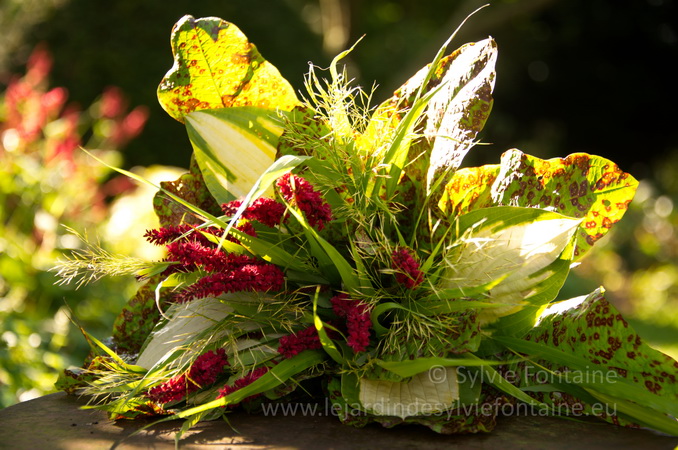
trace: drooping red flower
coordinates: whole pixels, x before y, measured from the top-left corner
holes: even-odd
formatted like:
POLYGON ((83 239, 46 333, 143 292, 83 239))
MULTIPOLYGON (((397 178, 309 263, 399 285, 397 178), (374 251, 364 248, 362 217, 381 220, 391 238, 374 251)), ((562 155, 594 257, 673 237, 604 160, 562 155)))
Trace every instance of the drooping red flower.
MULTIPOLYGON (((220 270, 227 270, 235 264, 239 265, 237 256, 224 252, 217 248, 207 247, 195 241, 183 242, 176 241, 167 245, 167 261, 180 262, 185 271, 197 270, 199 268, 209 272, 220 270)), ((248 260, 242 263, 249 263, 249 257, 248 260)))
POLYGON ((366 304, 357 300, 349 298, 347 294, 339 294, 331 299, 333 310, 337 317, 346 318, 347 334, 347 344, 356 352, 365 351, 369 344, 371 322, 369 306, 366 304))
POLYGON ((324 224, 332 220, 332 215, 330 206, 324 200, 319 192, 315 190, 309 182, 303 178, 292 174, 288 172, 277 180, 276 185, 278 186, 281 196, 288 202, 298 207, 304 214, 310 225, 320 230, 324 229, 324 224))
POLYGON ((148 242, 157 245, 166 245, 171 242, 179 239, 183 237, 182 241, 197 242, 207 247, 214 244, 204 236, 202 232, 208 233, 220 237, 223 231, 217 227, 210 227, 198 228, 189 224, 182 224, 175 226, 169 226, 156 229, 147 230, 144 236, 148 242))
POLYGON ((148 395, 149 398, 158 403, 164 404, 182 400, 187 395, 189 387, 184 374, 180 376, 174 377, 164 383, 149 390, 148 395))
POLYGON ((278 353, 289 359, 305 350, 323 348, 316 329, 314 325, 308 327, 293 334, 280 338, 279 343, 278 353))
MULTIPOLYGON (((253 220, 270 227, 274 227, 282 221, 285 210, 285 206, 273 199, 261 197, 255 200, 244 212, 242 217, 249 220, 253 220)), ((225 215, 233 216, 242 204, 242 200, 236 200, 228 203, 222 204, 221 208, 225 215)))
POLYGON ((228 362, 224 349, 219 348, 216 352, 210 350, 197 357, 187 373, 172 378, 166 382, 149 390, 147 396, 157 403, 165 404, 183 399, 185 396, 205 386, 213 384, 224 369, 228 362))
POLYGON ((212 384, 223 371, 224 367, 229 364, 227 358, 224 348, 221 348, 216 351, 209 351, 199 356, 195 361, 191 367, 188 374, 189 381, 198 386, 203 386, 212 384))
POLYGON ((185 289, 175 298, 177 302, 182 303, 196 298, 215 297, 224 293, 246 291, 264 292, 281 290, 284 284, 284 274, 278 267, 272 264, 258 262, 254 264, 247 264, 224 271, 215 273, 204 277, 185 289))
POLYGON ((406 248, 398 248, 392 254, 392 267, 395 271, 396 281, 400 284, 410 289, 414 288, 423 282, 424 274, 419 270, 420 264, 411 253, 406 248))

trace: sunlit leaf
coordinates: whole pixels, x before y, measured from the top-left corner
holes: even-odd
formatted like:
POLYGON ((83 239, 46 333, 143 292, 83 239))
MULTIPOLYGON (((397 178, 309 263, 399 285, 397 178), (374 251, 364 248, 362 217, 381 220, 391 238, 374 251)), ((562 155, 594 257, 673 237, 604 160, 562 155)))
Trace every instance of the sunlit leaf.
POLYGON ((511 314, 527 304, 526 298, 536 294, 535 287, 553 275, 552 271, 544 270, 557 260, 570 242, 581 220, 535 209, 499 207, 475 211, 460 217, 460 237, 457 246, 446 259, 447 268, 440 287, 447 289, 474 288, 501 279, 499 283, 486 293, 487 301, 496 301, 498 305, 494 310, 485 308, 480 312, 485 321, 500 316, 511 314))
POLYGON ((633 197, 638 184, 632 176, 620 170, 618 166, 605 158, 579 153, 563 158, 544 160, 524 154, 516 149, 503 153, 501 164, 472 169, 463 169, 457 172, 447 185, 439 206, 448 214, 458 214, 474 209, 500 205, 539 208, 582 219, 577 235, 577 246, 574 254, 579 258, 617 222, 621 219, 633 197))
MULTIPOLYGON (((221 210, 208 190, 195 158, 192 156, 188 174, 184 174, 178 179, 174 181, 161 182, 160 187, 205 211, 215 214, 220 214, 221 210)), ((153 206, 162 227, 175 226, 181 223, 200 224, 204 221, 191 214, 189 209, 169 197, 166 193, 159 191, 153 199, 153 206)))
POLYGON ((282 124, 273 111, 252 107, 237 107, 193 112, 185 117, 188 135, 194 149, 195 157, 199 165, 207 186, 218 203, 225 203, 245 196, 265 170, 269 168, 275 159, 278 138, 282 132, 282 124))
POLYGON ((182 122, 186 114, 199 110, 239 106, 254 106, 262 108, 289 110, 299 103, 292 87, 280 74, 277 69, 263 58, 257 49, 235 25, 214 17, 197 19, 187 14, 173 28, 171 40, 174 64, 158 86, 158 99, 165 110, 174 118, 182 122))
POLYGON ((492 91, 494 87, 495 75, 494 69, 497 56, 497 46, 493 39, 489 38, 479 42, 467 44, 453 53, 451 62, 441 82, 441 87, 428 104, 426 126, 424 131, 426 138, 434 139, 427 176, 427 189, 430 190, 436 178, 444 171, 457 169, 487 120, 492 106, 492 91))
POLYGON ((224 318, 234 309, 216 298, 202 298, 183 304, 175 304, 167 311, 167 315, 173 319, 164 326, 155 330, 149 337, 149 341, 138 358, 137 365, 150 369, 168 354, 176 349, 184 347, 206 329, 224 318))

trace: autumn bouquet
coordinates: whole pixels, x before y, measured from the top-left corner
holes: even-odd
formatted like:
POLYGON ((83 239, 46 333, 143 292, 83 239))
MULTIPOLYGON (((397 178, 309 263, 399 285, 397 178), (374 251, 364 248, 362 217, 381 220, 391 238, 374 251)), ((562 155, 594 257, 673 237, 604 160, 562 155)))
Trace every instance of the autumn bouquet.
POLYGON ((545 161, 510 149, 497 165, 459 168, 491 112, 497 48, 493 39, 467 44, 446 56, 445 47, 386 101, 371 109, 370 94, 352 85, 338 65, 347 51, 334 58, 325 80, 311 67, 303 100, 234 25, 215 18, 195 19, 187 15, 172 29, 174 64, 159 86, 158 97, 165 110, 186 127, 194 152, 189 172, 176 181, 161 184, 154 205, 162 227, 147 232, 146 239, 167 249, 165 260, 152 263, 119 258, 90 249, 76 253, 59 267, 64 280, 86 281, 110 272, 131 272, 146 281, 116 320, 111 341, 105 343, 84 332, 95 350, 83 369, 67 371, 59 382, 62 389, 91 396, 90 407, 107 410, 113 419, 148 414, 187 419, 184 431, 198 421, 220 418, 239 406, 253 413, 272 406, 326 398, 341 421, 353 425, 419 423, 441 433, 490 431, 505 408, 523 406, 537 412, 564 416, 588 414, 619 424, 647 427, 678 436, 677 362, 646 345, 604 296, 604 289, 570 300, 555 302, 571 267, 624 215, 638 182, 607 159, 582 153, 545 161))

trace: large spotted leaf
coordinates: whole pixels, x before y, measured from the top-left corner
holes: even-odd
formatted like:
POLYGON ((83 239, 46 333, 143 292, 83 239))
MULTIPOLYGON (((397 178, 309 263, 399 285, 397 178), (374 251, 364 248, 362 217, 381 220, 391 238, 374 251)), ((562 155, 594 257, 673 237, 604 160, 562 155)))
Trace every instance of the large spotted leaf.
POLYGON ((119 316, 115 319, 112 337, 114 341, 116 350, 119 353, 133 354, 139 352, 147 337, 160 319, 160 315, 156 299, 155 288, 158 282, 162 280, 163 276, 155 276, 144 285, 139 288, 135 295, 123 308, 119 316))
POLYGON ((467 44, 455 52, 455 56, 443 78, 439 89, 428 103, 425 136, 433 142, 427 176, 427 187, 431 187, 439 176, 448 170, 456 170, 460 165, 464 157, 473 145, 477 135, 482 129, 489 115, 492 105, 492 94, 495 78, 495 66, 497 55, 497 47, 493 39, 489 38, 483 41, 467 44))
POLYGON ((538 368, 520 365, 515 368, 522 388, 537 392, 540 385, 550 382, 556 387, 580 399, 573 402, 565 395, 551 395, 553 403, 568 402, 569 406, 575 407, 578 400, 588 404, 587 411, 604 419, 616 422, 620 420, 624 423, 639 423, 667 433, 678 435, 678 422, 669 416, 678 416, 678 362, 647 345, 615 308, 606 300, 602 288, 589 295, 553 304, 541 316, 538 325, 531 330, 523 340, 495 337, 512 350, 529 355, 536 361, 537 366, 549 368, 554 373, 538 372, 538 368), (594 408, 599 402, 607 403, 609 408, 594 408))
POLYGON ((544 160, 524 154, 516 149, 505 152, 502 156, 501 164, 458 170, 447 184, 439 205, 447 215, 457 215, 472 210, 494 206, 515 206, 539 208, 582 219, 577 235, 575 255, 578 259, 617 222, 621 219, 633 197, 638 184, 632 176, 624 172, 614 163, 604 158, 581 153, 573 154, 566 157, 544 160))
POLYGON ((433 68, 429 65, 419 71, 394 92, 393 96, 381 104, 375 111, 363 134, 357 138, 358 145, 370 154, 378 153, 381 146, 387 145, 407 110, 412 107, 418 92, 425 94, 437 90, 429 102, 422 117, 426 140, 425 151, 430 152, 434 146, 438 145, 437 156, 448 155, 447 161, 458 167, 471 142, 483 127, 488 117, 492 104, 491 94, 495 76, 494 67, 497 55, 496 43, 491 38, 480 42, 466 44, 447 56, 439 60, 433 68), (466 151, 454 151, 463 147, 466 151))
POLYGON ((197 110, 220 108, 235 106, 254 106, 262 108, 289 110, 299 103, 292 87, 280 74, 278 70, 261 56, 257 49, 235 25, 214 17, 197 19, 187 14, 172 29, 171 41, 174 63, 159 85, 157 93, 161 106, 174 118, 183 123, 185 115, 197 110))

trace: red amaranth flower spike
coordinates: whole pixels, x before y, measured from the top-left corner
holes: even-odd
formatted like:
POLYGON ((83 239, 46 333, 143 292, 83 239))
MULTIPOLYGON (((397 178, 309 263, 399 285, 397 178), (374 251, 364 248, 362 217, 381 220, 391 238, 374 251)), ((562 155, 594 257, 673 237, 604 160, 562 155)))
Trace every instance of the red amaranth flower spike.
POLYGON ((205 246, 215 245, 201 233, 204 232, 220 237, 223 231, 217 227, 208 227, 199 229, 192 225, 186 224, 176 226, 170 226, 156 229, 147 230, 144 236, 148 242, 157 245, 166 245, 171 242, 183 237, 182 241, 186 241, 197 242, 205 246))
POLYGON ((404 248, 400 248, 395 250, 392 254, 392 267, 396 272, 396 281, 400 284, 410 289, 414 288, 423 282, 424 274, 419 269, 420 265, 408 250, 404 248))
POLYGON ((200 268, 208 272, 227 272, 232 271, 247 265, 261 265, 266 263, 253 257, 225 252, 216 248, 207 248, 196 242, 175 242, 167 245, 168 254, 167 260, 181 263, 187 271, 191 271, 200 268))
MULTIPOLYGON (((278 202, 272 199, 263 197, 255 200, 244 212, 242 217, 249 220, 253 220, 270 227, 274 227, 281 222, 285 211, 285 206, 278 202)), ((241 200, 236 200, 221 205, 221 208, 225 215, 233 216, 242 204, 241 200)))
POLYGON ((346 323, 348 335, 347 340, 347 344, 356 352, 365 351, 369 344, 371 321, 368 304, 350 298, 345 294, 339 294, 331 299, 333 310, 338 317, 346 318, 346 323))
POLYGON ((196 359, 187 373, 172 378, 166 382, 149 390, 147 396, 157 403, 165 404, 183 399, 185 396, 203 387, 214 383, 218 377, 223 371, 228 362, 224 349, 219 348, 216 352, 210 351, 202 354, 196 359))
POLYGON ((227 357, 224 348, 220 348, 215 352, 209 351, 199 356, 192 365, 188 375, 188 379, 199 386, 204 386, 214 383, 225 367, 228 363, 227 357))
POLYGON ((323 348, 316 329, 314 325, 308 327, 293 334, 280 338, 278 352, 286 358, 289 359, 305 350, 323 348))
POLYGON ((204 277, 185 289, 175 298, 177 302, 182 303, 198 298, 213 297, 229 292, 252 291, 261 292, 281 290, 284 284, 284 275, 278 267, 272 264, 264 263, 249 264, 234 268, 230 271, 220 272, 204 277))
POLYGON ((321 231, 324 227, 325 223, 332 220, 332 214, 329 204, 325 202, 320 193, 314 189, 308 181, 303 178, 289 173, 287 173, 279 178, 276 183, 280 191, 281 196, 288 202, 298 207, 305 215, 310 225, 321 231))

